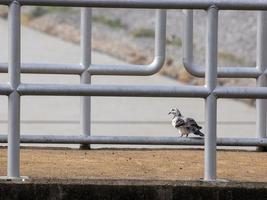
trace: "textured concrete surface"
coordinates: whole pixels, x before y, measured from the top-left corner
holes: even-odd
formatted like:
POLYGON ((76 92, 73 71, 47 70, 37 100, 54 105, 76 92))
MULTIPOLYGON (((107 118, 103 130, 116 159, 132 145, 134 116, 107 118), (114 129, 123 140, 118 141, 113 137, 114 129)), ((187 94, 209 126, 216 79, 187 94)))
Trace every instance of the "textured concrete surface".
MULTIPOLYGON (((92 97, 92 135, 123 135, 146 136, 173 136, 177 135, 177 131, 170 125, 170 118, 167 114, 171 107, 178 107, 184 115, 194 117, 202 126, 204 119, 204 101, 200 99, 172 98, 161 98, 97 97, 92 97)), ((77 135, 81 134, 79 122, 80 114, 80 102, 79 97, 41 97, 37 96, 31 97, 22 97, 21 120, 21 133, 40 134, 77 135)), ((78 46, 27 28, 22 27, 22 60, 25 62, 68 63, 79 63, 80 48, 78 46)), ((218 105, 218 137, 255 137, 255 109, 237 101, 229 100, 219 100, 218 105)), ((103 84, 157 84, 170 85, 181 84, 173 80, 157 75, 147 77, 123 77, 101 76, 93 77, 92 83, 103 84)), ((21 76, 23 82, 42 83, 79 83, 79 76, 49 75, 34 75, 25 74, 21 76)), ((4 63, 7 59, 7 25, 6 21, 0 20, 0 49, 2 49, 0 56, 0 61, 4 63)), ((7 133, 7 97, 0 96, 0 103, 3 107, 0 111, 0 133, 7 133)), ((92 63, 97 63, 122 64, 123 62, 98 52, 93 52, 92 63)), ((8 81, 7 75, 1 73, 0 78, 0 83, 8 81)))
POLYGON ((0 181, 0 200, 20 200, 24 199, 31 200, 43 200, 47 199, 62 200, 78 200, 82 199, 105 200, 189 200, 211 199, 214 200, 266 200, 267 196, 267 187, 266 183, 214 183, 194 182, 172 181, 157 181, 129 180, 78 180, 30 180, 25 182, 17 182, 12 183, 0 181))
MULTIPOLYGON (((32 178, 41 178, 48 179, 52 178, 63 179, 120 179, 124 180, 131 179, 160 180, 199 180, 203 179, 204 173, 204 151, 195 149, 186 150, 182 149, 119 149, 83 150, 55 148, 21 148, 21 158, 20 167, 22 176, 28 176, 32 178)), ((255 182, 267 182, 267 154, 263 152, 233 151, 219 150, 217 154, 217 178, 234 181, 255 182)), ((7 151, 5 148, 0 149, 0 176, 6 176, 7 151)))

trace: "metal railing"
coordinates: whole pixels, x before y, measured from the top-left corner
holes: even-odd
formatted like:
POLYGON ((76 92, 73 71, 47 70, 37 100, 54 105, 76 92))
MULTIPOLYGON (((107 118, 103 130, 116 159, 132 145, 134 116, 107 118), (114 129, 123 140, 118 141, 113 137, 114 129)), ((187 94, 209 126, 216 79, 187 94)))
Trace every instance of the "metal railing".
POLYGON ((134 144, 197 145, 205 145, 205 168, 204 177, 206 181, 216 180, 216 145, 231 146, 257 146, 262 149, 267 146, 266 131, 266 100, 267 96, 266 81, 267 51, 267 15, 265 11, 260 11, 258 16, 257 53, 257 68, 229 67, 217 68, 218 15, 218 11, 222 9, 253 10, 267 10, 267 0, 194 0, 190 1, 186 0, 126 0, 21 0, 0 0, 0 5, 9 5, 8 19, 9 23, 9 56, 8 63, 0 63, 0 72, 8 72, 10 83, 0 85, 0 95, 8 95, 8 138, 0 135, 0 143, 8 142, 8 167, 7 177, 12 178, 20 178, 20 142, 31 143, 77 143, 87 147, 91 144, 134 144), (90 96, 123 96, 146 97, 188 97, 205 99, 205 139, 164 137, 134 137, 90 136, 90 104, 90 96), (161 9, 156 11, 155 40, 155 53, 153 62, 149 65, 122 66, 118 65, 96 65, 91 63, 91 7, 139 8, 161 9), (20 54, 20 8, 25 5, 83 7, 81 18, 81 64, 53 64, 21 63, 20 54), (166 13, 165 9, 203 9, 207 11, 206 48, 206 68, 197 66, 193 62, 193 14, 191 10, 186 11, 185 21, 184 54, 184 66, 193 75, 205 78, 205 86, 169 86, 99 85, 91 84, 91 75, 152 75, 159 71, 164 64, 165 54, 166 20, 166 13), (20 99, 21 95, 49 95, 82 96, 82 109, 81 120, 83 136, 52 136, 44 135, 40 136, 28 135, 20 136, 20 99), (257 130, 258 138, 217 138, 216 130, 217 98, 257 98, 257 130), (21 73, 66 74, 75 74, 81 76, 81 84, 28 84, 19 82, 21 73), (217 77, 257 78, 257 87, 223 87, 217 86, 217 77))

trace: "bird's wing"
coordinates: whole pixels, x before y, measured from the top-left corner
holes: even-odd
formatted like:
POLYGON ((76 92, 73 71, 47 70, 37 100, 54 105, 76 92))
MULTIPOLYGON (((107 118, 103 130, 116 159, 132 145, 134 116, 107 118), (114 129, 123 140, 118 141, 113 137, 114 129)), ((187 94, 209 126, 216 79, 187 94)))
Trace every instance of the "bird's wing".
POLYGON ((177 128, 181 126, 185 125, 185 121, 183 119, 179 118, 175 118, 174 120, 173 118, 172 124, 173 122, 173 126, 177 128))
POLYGON ((198 125, 194 119, 192 118, 186 118, 185 120, 186 126, 198 128, 196 129, 202 129, 202 127, 198 125))

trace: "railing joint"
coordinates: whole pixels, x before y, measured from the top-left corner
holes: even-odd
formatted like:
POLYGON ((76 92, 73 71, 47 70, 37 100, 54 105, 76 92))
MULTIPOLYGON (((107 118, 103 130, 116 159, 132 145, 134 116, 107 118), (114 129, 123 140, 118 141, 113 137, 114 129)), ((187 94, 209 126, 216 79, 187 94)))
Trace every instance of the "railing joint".
POLYGON ((205 10, 207 11, 211 9, 216 9, 218 13, 219 10, 218 6, 215 4, 210 6, 205 10))
POLYGON ((12 1, 11 1, 9 5, 14 4, 16 4, 21 7, 21 5, 19 1, 15 0, 14 0, 12 1))

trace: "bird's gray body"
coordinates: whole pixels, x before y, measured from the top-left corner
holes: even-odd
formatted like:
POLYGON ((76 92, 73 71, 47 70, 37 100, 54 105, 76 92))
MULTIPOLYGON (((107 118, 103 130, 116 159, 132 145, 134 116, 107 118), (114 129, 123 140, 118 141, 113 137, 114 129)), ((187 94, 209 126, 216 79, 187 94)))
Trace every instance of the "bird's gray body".
POLYGON ((182 138, 185 135, 187 138, 190 133, 203 137, 205 135, 200 131, 202 128, 202 127, 198 125, 194 119, 193 118, 189 118, 182 116, 178 109, 172 109, 170 113, 168 114, 173 114, 173 118, 171 122, 172 126, 178 129, 179 132, 182 138))

